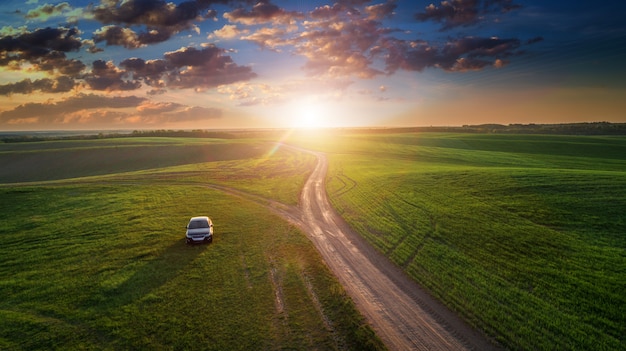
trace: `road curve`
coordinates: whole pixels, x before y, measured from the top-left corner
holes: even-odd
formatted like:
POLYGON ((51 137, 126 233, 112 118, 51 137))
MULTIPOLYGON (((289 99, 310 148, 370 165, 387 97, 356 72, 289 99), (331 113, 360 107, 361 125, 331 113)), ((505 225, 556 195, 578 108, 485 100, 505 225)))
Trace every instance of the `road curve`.
POLYGON ((314 154, 318 160, 317 165, 305 184, 300 197, 300 220, 290 219, 301 226, 314 243, 328 265, 378 335, 390 350, 500 350, 484 336, 473 329, 443 305, 433 298, 385 257, 376 251, 348 226, 346 222, 335 212, 328 200, 325 188, 325 178, 328 166, 325 154, 306 150, 298 149, 314 154))

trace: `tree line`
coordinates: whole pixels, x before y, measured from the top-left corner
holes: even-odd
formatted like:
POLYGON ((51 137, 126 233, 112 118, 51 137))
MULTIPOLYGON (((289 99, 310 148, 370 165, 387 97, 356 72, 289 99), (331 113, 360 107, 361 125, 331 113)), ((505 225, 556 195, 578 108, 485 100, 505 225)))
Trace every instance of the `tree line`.
MULTIPOLYGON (((543 134, 566 135, 626 135, 626 123, 594 122, 585 122, 583 123, 544 124, 489 124, 454 126, 407 127, 389 128, 348 128, 328 129, 327 132, 338 131, 349 131, 365 133, 449 132, 454 133, 490 133, 513 134, 543 134)), ((216 130, 171 130, 160 129, 156 130, 142 130, 107 132, 92 131, 72 132, 0 132, 0 142, 7 143, 47 141, 54 140, 84 140, 110 138, 148 137, 178 137, 227 139, 281 136, 285 133, 285 129, 247 129, 222 131, 216 130)))

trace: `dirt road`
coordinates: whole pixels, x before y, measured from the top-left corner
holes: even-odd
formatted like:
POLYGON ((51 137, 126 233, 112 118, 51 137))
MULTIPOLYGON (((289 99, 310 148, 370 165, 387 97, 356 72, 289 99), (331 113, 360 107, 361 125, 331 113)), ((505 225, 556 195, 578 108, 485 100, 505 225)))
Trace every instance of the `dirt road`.
POLYGON ((472 329, 457 316, 430 296, 387 259, 376 251, 353 231, 333 209, 328 200, 325 189, 324 181, 328 166, 325 154, 308 151, 317 156, 319 162, 303 188, 300 201, 300 218, 294 218, 292 212, 287 216, 293 221, 298 223, 308 234, 331 269, 354 301, 358 308, 390 350, 499 350, 481 334, 472 329))

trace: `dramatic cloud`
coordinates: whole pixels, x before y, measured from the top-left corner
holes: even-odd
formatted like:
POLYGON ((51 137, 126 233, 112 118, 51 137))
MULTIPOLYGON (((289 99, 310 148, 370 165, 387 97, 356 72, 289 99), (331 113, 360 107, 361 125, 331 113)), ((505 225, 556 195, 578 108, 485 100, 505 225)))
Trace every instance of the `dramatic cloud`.
POLYGON ((25 63, 31 63, 41 70, 48 71, 52 70, 54 66, 62 65, 66 66, 67 59, 65 53, 73 51, 78 51, 82 45, 81 39, 78 36, 80 31, 76 28, 49 28, 37 29, 31 32, 26 31, 15 35, 8 35, 0 37, 0 66, 10 66, 18 69, 25 63))
MULTIPOLYGON (((36 70, 83 79, 86 86, 95 91, 121 91, 138 89, 143 83, 153 88, 152 93, 162 92, 166 89, 194 89, 200 91, 226 84, 247 81, 257 76, 250 67, 237 65, 224 51, 211 44, 203 44, 204 48, 184 47, 176 51, 165 53, 162 60, 145 60, 138 58, 121 60, 119 69, 113 62, 94 60, 91 72, 85 72, 86 66, 80 60, 67 58, 66 53, 84 48, 87 52, 96 53, 103 50, 94 45, 100 43, 133 49, 168 40, 172 35, 188 29, 197 30, 196 24, 207 18, 216 18, 216 11, 208 8, 215 3, 228 4, 227 0, 209 0, 187 1, 177 4, 162 1, 124 0, 103 0, 99 5, 91 8, 91 16, 105 25, 91 33, 93 40, 80 40, 77 28, 48 28, 13 33, 0 38, 0 48, 6 53, 0 57, 0 66, 18 68, 29 62, 36 70)), ((260 1, 251 7, 239 7, 222 15, 229 21, 248 28, 240 28, 232 23, 210 33, 209 38, 232 39, 238 38, 256 43, 260 47, 278 52, 289 51, 306 59, 303 68, 309 76, 335 78, 352 76, 367 79, 394 72, 398 69, 420 71, 427 67, 456 71, 481 69, 490 65, 502 67, 513 52, 499 41, 483 41, 480 47, 464 48, 473 41, 468 38, 454 40, 443 47, 438 47, 416 40, 412 42, 395 39, 392 35, 395 30, 385 28, 381 21, 394 15, 397 4, 394 0, 368 5, 371 1, 353 0, 318 7, 307 13, 287 11, 267 1, 260 1), (382 71, 381 61, 386 62, 386 69, 382 71)), ((453 0, 441 2, 440 7, 428 6, 426 12, 415 15, 418 20, 436 20, 447 28, 475 23, 484 13, 508 11, 517 7, 509 0, 453 0)), ((43 5, 29 12, 33 18, 40 14, 55 14, 69 9, 67 2, 56 5, 43 5)), ((233 1, 232 3, 248 4, 252 1, 233 1)))
POLYGON ((439 6, 436 6, 432 3, 426 7, 424 12, 416 14, 415 18, 421 21, 428 21, 430 20, 442 23, 442 30, 446 30, 454 27, 463 26, 467 26, 475 24, 481 20, 486 14, 507 12, 520 7, 519 5, 513 4, 512 0, 447 0, 441 2, 439 6))
POLYGON ((357 95, 394 99, 399 90, 392 83, 397 73, 412 74, 426 70, 457 72, 504 69, 527 51, 522 47, 543 41, 542 31, 525 32, 525 36, 511 30, 523 18, 506 13, 520 7, 511 0, 451 0, 421 3, 397 0, 337 0, 330 2, 278 2, 282 7, 269 0, 99 0, 80 9, 70 0, 58 3, 30 2, 22 8, 5 11, 6 17, 19 19, 0 29, 0 67, 6 74, 0 84, 0 96, 23 94, 51 94, 31 101, 50 100, 45 103, 20 104, 24 97, 5 99, 0 115, 0 124, 39 121, 58 123, 98 121, 109 123, 167 123, 190 122, 222 117, 222 110, 212 108, 209 102, 219 101, 220 106, 281 106, 307 95, 323 96, 328 100, 347 100, 357 95), (198 107, 162 101, 169 98, 188 102, 190 89, 198 93, 198 107), (66 22, 79 14, 82 20, 56 27, 54 22, 66 22), (517 21, 511 26, 499 21, 508 16, 517 21), (145 97, 112 97, 131 93, 145 97), (427 31, 432 27, 421 22, 434 22, 435 30, 427 31))
MULTIPOLYGON (((386 28, 380 22, 385 18, 393 15, 397 5, 394 0, 368 6, 361 6, 368 1, 342 1, 331 5, 320 6, 306 14, 306 20, 300 23, 303 28, 300 32, 294 33, 279 26, 258 29, 251 34, 240 38, 254 42, 262 48, 281 51, 285 48, 292 48, 292 52, 306 58, 303 68, 310 76, 334 78, 353 76, 368 79, 381 75, 392 74, 398 70, 421 71, 428 67, 452 71, 480 70, 490 66, 501 68, 509 61, 504 59, 513 56, 516 48, 520 46, 520 41, 516 39, 478 38, 470 37, 451 39, 444 45, 434 45, 422 40, 406 41, 394 38, 393 33, 399 30, 386 28), (382 60, 387 63, 384 72, 377 63, 382 60)), ((476 0, 443 1, 440 9, 430 5, 426 13, 417 16, 419 20, 436 20, 443 23, 445 28, 476 23, 480 17, 487 13, 508 11, 516 7, 511 1, 501 0, 480 1, 476 0)), ((251 12, 240 9, 225 15, 228 19, 250 25, 263 23, 282 16, 285 12, 269 4, 256 5, 251 12)))
POLYGON ((175 69, 169 73, 167 87, 174 88, 185 89, 184 88, 205 89, 216 87, 220 85, 249 80, 257 76, 250 67, 240 66, 234 63, 230 56, 224 55, 224 50, 212 45, 210 45, 200 50, 192 47, 185 48, 172 52, 165 53, 164 58, 167 66, 175 69))
POLYGON ((127 0, 123 1, 109 0, 105 0, 101 5, 94 8, 93 13, 95 19, 103 23, 116 23, 128 25, 145 25, 149 27, 175 27, 182 28, 191 26, 193 21, 197 19, 201 14, 201 10, 206 8, 209 4, 193 1, 189 1, 183 2, 177 5, 160 0, 149 1, 141 0, 127 0))
POLYGON ((86 67, 80 60, 67 58, 66 53, 79 50, 83 44, 80 38, 78 28, 52 28, 48 27, 30 32, 26 30, 0 37, 0 67, 6 67, 12 70, 21 70, 26 66, 30 72, 40 71, 55 75, 65 75, 69 77, 78 77, 86 67))
POLYGON ((328 7, 315 9, 310 15, 318 20, 305 23, 305 29, 296 40, 296 53, 309 59, 303 68, 311 75, 326 75, 331 77, 354 76, 362 78, 370 78, 385 73, 373 67, 375 51, 383 37, 388 31, 381 26, 380 22, 371 19, 353 15, 351 11, 340 5, 336 5, 332 8, 328 7))
POLYGON ((136 48, 145 45, 163 42, 180 32, 187 30, 199 31, 195 23, 207 18, 215 18, 216 14, 215 10, 206 10, 213 3, 224 3, 228 1, 187 1, 177 4, 160 0, 149 1, 143 0, 103 0, 101 5, 94 8, 92 12, 95 19, 107 25, 96 32, 93 39, 96 43, 104 41, 108 45, 121 45, 127 48, 136 48), (127 26, 137 26, 144 29, 141 33, 133 30, 127 26))
POLYGON ((95 43, 104 42, 108 45, 117 45, 132 49, 138 48, 145 45, 145 44, 140 41, 138 36, 131 28, 125 28, 113 25, 109 25, 96 30, 93 35, 93 40, 95 43))
POLYGON ((391 54, 387 57, 387 69, 392 72, 401 69, 412 71, 422 71, 427 68, 438 68, 448 71, 460 71, 479 70, 489 65, 501 67, 506 63, 502 58, 515 55, 515 51, 520 45, 520 40, 514 39, 482 38, 468 37, 449 41, 443 47, 432 46, 425 42, 410 42, 395 40, 387 42, 388 48, 391 54))
POLYGON ((223 14, 225 18, 232 22, 238 22, 247 25, 252 25, 268 23, 290 24, 294 22, 295 20, 304 18, 302 14, 295 12, 288 12, 268 2, 260 2, 253 6, 252 10, 248 11, 243 8, 238 8, 231 12, 223 14))
POLYGON ((65 76, 61 76, 60 78, 54 79, 45 78, 32 81, 30 79, 26 79, 19 82, 0 85, 0 95, 23 94, 28 94, 37 91, 44 93, 59 93, 71 91, 75 86, 76 84, 74 80, 65 76))
POLYGON ((126 79, 127 75, 125 71, 118 69, 111 61, 107 62, 100 60, 93 61, 93 67, 91 72, 85 79, 85 81, 92 90, 113 91, 121 91, 138 89, 141 85, 140 81, 126 79))
POLYGON ((165 82, 162 78, 165 73, 169 70, 166 60, 144 60, 140 58, 130 58, 124 60, 120 63, 120 67, 127 71, 130 76, 131 74, 134 80, 141 80, 151 87, 160 88, 165 88, 165 82))
POLYGON ((176 51, 165 53, 163 60, 144 60, 140 58, 132 58, 124 60, 120 64, 121 69, 114 67, 112 63, 98 62, 97 67, 94 62, 93 78, 88 80, 94 89, 103 90, 113 87, 123 90, 138 88, 141 81, 154 88, 189 89, 194 89, 198 91, 214 88, 221 85, 250 80, 257 76, 250 67, 240 66, 234 63, 230 56, 224 55, 224 50, 213 45, 209 45, 201 49, 190 47, 182 48, 176 51))

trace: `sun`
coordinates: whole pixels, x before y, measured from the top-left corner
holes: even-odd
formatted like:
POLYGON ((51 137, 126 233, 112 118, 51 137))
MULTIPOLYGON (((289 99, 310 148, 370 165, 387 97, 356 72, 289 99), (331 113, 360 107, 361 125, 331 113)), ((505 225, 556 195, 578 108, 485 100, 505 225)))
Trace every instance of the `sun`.
POLYGON ((326 106, 319 101, 312 99, 305 99, 298 102, 292 106, 291 119, 293 128, 302 129, 316 129, 323 128, 328 126, 328 110, 326 106))
POLYGON ((322 127, 323 123, 321 121, 324 115, 321 113, 321 109, 310 106, 306 106, 308 107, 302 109, 297 117, 296 127, 301 128, 310 129, 322 127))

